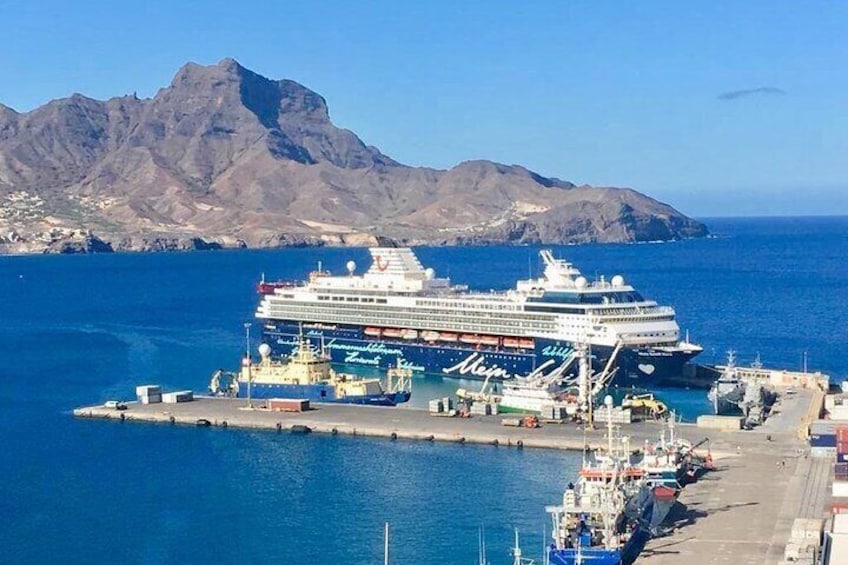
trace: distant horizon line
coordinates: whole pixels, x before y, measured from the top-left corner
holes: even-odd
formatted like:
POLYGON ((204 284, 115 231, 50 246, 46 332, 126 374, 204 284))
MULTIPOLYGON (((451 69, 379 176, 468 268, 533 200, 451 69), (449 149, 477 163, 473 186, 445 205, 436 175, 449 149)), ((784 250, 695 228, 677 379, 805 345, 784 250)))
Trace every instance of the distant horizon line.
POLYGON ((801 214, 797 215, 785 214, 761 215, 701 215, 693 214, 689 216, 696 220, 700 221, 728 219, 806 219, 829 218, 848 218, 848 213, 839 213, 837 214, 801 214))

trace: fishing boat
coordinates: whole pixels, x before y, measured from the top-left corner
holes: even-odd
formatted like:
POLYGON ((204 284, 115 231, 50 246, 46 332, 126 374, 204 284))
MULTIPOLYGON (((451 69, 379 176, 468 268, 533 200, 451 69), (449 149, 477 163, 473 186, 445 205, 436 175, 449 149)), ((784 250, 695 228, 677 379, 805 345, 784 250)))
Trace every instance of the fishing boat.
MULTIPOLYGON (((607 446, 604 452, 595 452, 591 460, 584 451, 584 458, 577 484, 569 483, 563 494, 562 505, 546 507, 553 520, 553 542, 549 547, 548 560, 551 565, 571 565, 586 564, 609 565, 630 564, 634 562, 651 536, 650 529, 654 499, 650 490, 646 489, 643 470, 633 464, 628 439, 616 435, 610 416, 607 422, 607 446)), ((607 396, 604 402, 611 416, 613 402, 612 397, 607 396)))
POLYGON ((390 368, 387 372, 385 387, 380 378, 364 378, 349 374, 339 373, 332 369, 329 355, 323 349, 317 352, 301 334, 295 351, 287 358, 273 359, 269 345, 261 344, 258 349, 260 358, 255 364, 248 353, 243 357, 241 369, 236 375, 219 370, 213 374, 209 388, 213 394, 257 399, 276 398, 288 398, 305 399, 315 402, 360 404, 379 406, 393 406, 409 401, 411 394, 411 370, 399 367, 390 368))
POLYGON ((609 565, 630 564, 634 562, 650 538, 650 533, 647 527, 650 519, 642 515, 632 522, 625 517, 626 498, 618 483, 618 475, 614 474, 611 480, 598 488, 590 491, 582 490, 570 483, 564 491, 561 505, 546 507, 553 520, 553 540, 548 549, 548 562, 552 565, 609 565))

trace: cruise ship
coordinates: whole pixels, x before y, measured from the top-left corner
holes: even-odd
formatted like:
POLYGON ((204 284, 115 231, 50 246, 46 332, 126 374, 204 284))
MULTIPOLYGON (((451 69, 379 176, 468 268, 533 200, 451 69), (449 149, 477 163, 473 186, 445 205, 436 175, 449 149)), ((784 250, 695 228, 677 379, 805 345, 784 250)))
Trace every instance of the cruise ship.
POLYGON ((279 355, 290 354, 301 330, 309 337, 322 338, 335 363, 386 368, 399 364, 417 371, 459 378, 503 380, 566 373, 573 359, 576 343, 590 345, 594 364, 598 369, 616 366, 613 384, 629 386, 679 384, 686 362, 703 350, 700 346, 682 340, 673 308, 645 299, 619 275, 590 282, 573 264, 555 257, 550 250, 539 251, 545 268, 541 278, 516 281, 515 288, 501 292, 473 292, 463 285, 453 285, 448 278, 438 278, 433 268, 424 268, 411 248, 369 248, 372 262, 366 272, 357 275, 354 261, 347 262, 347 275, 332 275, 318 267, 305 282, 261 280, 257 287, 261 298, 255 315, 262 325, 263 340, 279 355))

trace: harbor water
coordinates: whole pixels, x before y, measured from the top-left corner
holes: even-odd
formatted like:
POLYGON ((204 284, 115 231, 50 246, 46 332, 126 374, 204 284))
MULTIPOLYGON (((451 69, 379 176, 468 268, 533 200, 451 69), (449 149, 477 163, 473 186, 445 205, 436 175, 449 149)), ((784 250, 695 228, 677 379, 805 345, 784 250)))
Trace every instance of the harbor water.
MULTIPOLYGON (((520 529, 525 556, 541 556, 543 527, 550 527, 543 506, 555 503, 579 467, 579 454, 338 437, 295 436, 231 430, 121 424, 72 419, 69 411, 75 406, 132 397, 136 384, 160 384, 165 390, 204 389, 215 368, 235 369, 246 344, 243 323, 251 320, 256 301, 254 286, 264 271, 267 278, 303 278, 319 259, 325 268, 342 273, 349 258, 365 267, 367 252, 359 249, 294 249, 180 254, 0 257, 0 402, 6 441, 0 459, 0 508, 7 520, 0 530, 0 558, 10 563, 87 562, 105 558, 141 563, 189 562, 376 563, 382 559, 382 524, 391 522, 392 563, 475 563, 478 527, 485 526, 489 558, 494 565, 509 563, 513 526, 520 529)), ((587 277, 621 275, 647 297, 675 307, 680 325, 705 349, 698 362, 722 363, 726 349, 735 349, 740 364, 750 363, 758 353, 766 366, 799 369, 806 354, 808 366, 842 380, 848 372, 843 344, 848 343, 848 270, 843 259, 848 239, 848 218, 708 219, 714 238, 665 244, 566 246, 554 251, 576 264, 587 277)), ((421 262, 458 282, 479 290, 507 288, 539 270, 537 247, 418 248, 421 262)), ((690 419, 709 409, 704 392, 665 389, 660 396, 690 419)), ((444 395, 457 381, 416 379, 412 402, 423 406, 430 397, 444 395)))

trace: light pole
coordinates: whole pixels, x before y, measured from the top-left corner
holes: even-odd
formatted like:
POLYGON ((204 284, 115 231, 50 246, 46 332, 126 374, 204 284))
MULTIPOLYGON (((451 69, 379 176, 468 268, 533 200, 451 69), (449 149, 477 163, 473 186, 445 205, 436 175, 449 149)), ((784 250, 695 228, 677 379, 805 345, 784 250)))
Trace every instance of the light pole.
POLYGON ((246 347, 245 362, 247 363, 248 397, 247 395, 248 403, 248 408, 252 408, 251 388, 252 382, 252 377, 251 370, 252 372, 250 352, 250 331, 251 323, 244 323, 244 327, 246 332, 246 347))

